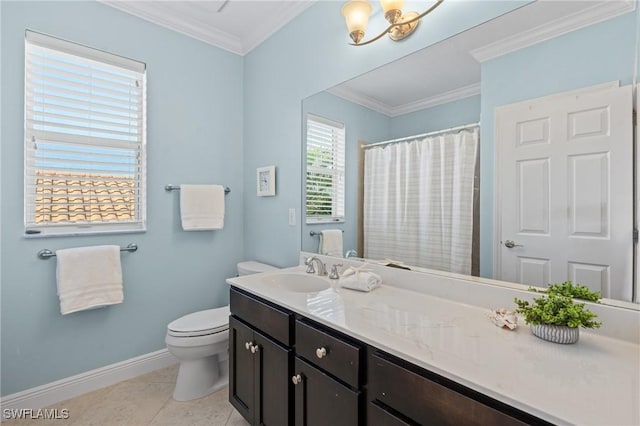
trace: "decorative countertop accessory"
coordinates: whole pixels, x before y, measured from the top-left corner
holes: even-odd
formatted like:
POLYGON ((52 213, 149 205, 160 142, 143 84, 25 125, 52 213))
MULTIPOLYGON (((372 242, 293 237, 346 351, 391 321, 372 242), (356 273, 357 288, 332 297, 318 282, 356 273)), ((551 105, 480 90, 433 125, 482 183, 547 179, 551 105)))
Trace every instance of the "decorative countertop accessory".
POLYGON ((537 290, 532 288, 528 290, 539 293, 545 293, 547 297, 534 298, 532 305, 527 301, 516 298, 514 300, 518 307, 516 312, 523 315, 526 323, 530 324, 532 333, 541 339, 556 343, 568 344, 577 342, 579 338, 579 327, 590 328, 599 328, 602 323, 595 321, 596 314, 585 308, 585 303, 575 302, 573 298, 597 302, 600 297, 599 293, 593 292, 586 286, 574 285, 569 281, 559 284, 554 284, 545 290, 537 290))
POLYGON ((516 329, 517 325, 517 317, 515 311, 510 311, 504 308, 498 309, 491 309, 489 316, 490 320, 497 326, 502 328, 506 328, 510 330, 516 329))
POLYGON ((368 292, 380 287, 382 281, 380 276, 370 271, 366 271, 367 263, 359 267, 350 267, 344 271, 338 282, 339 286, 350 289, 366 292, 368 292))

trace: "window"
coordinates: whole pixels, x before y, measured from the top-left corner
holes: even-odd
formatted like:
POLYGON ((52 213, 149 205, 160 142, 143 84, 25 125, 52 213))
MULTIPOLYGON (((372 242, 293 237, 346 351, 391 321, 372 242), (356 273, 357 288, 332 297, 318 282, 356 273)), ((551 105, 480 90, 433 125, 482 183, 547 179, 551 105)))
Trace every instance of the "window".
POLYGON ((345 174, 345 125, 309 113, 307 117, 306 168, 306 223, 317 223, 339 221, 344 220, 345 174))
POLYGON ((146 209, 146 83, 145 64, 101 51, 27 30, 25 45, 25 221, 26 234, 51 235, 138 231, 145 229, 146 209))

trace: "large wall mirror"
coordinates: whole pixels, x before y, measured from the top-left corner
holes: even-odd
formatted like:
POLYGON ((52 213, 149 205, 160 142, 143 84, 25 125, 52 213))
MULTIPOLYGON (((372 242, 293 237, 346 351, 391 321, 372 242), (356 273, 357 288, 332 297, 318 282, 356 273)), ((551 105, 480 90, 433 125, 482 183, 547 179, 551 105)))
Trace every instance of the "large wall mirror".
POLYGON ((316 139, 313 149, 334 149, 334 159, 345 168, 331 180, 324 220, 307 216, 307 200, 319 195, 305 184, 322 155, 303 149, 303 203, 302 250, 317 253, 322 230, 341 230, 344 254, 352 249, 360 258, 397 260, 414 267, 468 274, 525 285, 545 286, 550 283, 571 280, 600 291, 606 301, 631 308, 640 300, 635 282, 635 159, 633 121, 638 51, 636 2, 616 1, 537 1, 527 5, 389 64, 307 98, 302 102, 303 144, 316 139), (310 119, 335 127, 317 131, 306 127, 310 119), (344 156, 335 153, 342 137, 344 145, 344 156), (418 185, 406 184, 413 179, 422 182, 418 185))

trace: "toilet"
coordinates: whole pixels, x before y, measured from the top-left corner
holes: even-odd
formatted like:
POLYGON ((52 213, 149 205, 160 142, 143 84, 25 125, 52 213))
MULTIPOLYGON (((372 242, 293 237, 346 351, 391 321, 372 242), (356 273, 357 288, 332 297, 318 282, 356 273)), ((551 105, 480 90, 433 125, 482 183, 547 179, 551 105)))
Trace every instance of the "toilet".
MULTIPOLYGON (((183 316, 168 324, 165 340, 168 351, 178 359, 180 363, 179 370, 173 397, 176 401, 186 401, 203 397, 224 387, 228 384, 228 328, 230 311, 228 306, 200 311, 183 316)), ((275 270, 279 268, 254 261, 245 261, 237 264, 238 275, 241 276, 275 270)))

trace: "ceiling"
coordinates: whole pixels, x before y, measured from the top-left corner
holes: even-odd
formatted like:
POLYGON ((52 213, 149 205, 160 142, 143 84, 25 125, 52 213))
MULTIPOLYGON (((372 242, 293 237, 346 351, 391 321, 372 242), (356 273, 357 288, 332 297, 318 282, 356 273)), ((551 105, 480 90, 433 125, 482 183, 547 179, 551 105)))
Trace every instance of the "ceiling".
POLYGON ((240 55, 245 55, 313 4, 316 0, 205 0, 186 1, 166 0, 98 0, 105 4, 151 22, 240 55))
MULTIPOLYGON (((396 116, 480 93, 480 62, 631 11, 635 9, 635 0, 538 0, 514 11, 330 89, 332 93, 390 116, 396 116)), ((190 1, 169 0, 98 0, 103 3, 133 15, 223 49, 242 55, 249 52, 313 4, 316 0, 197 0, 190 1)))

